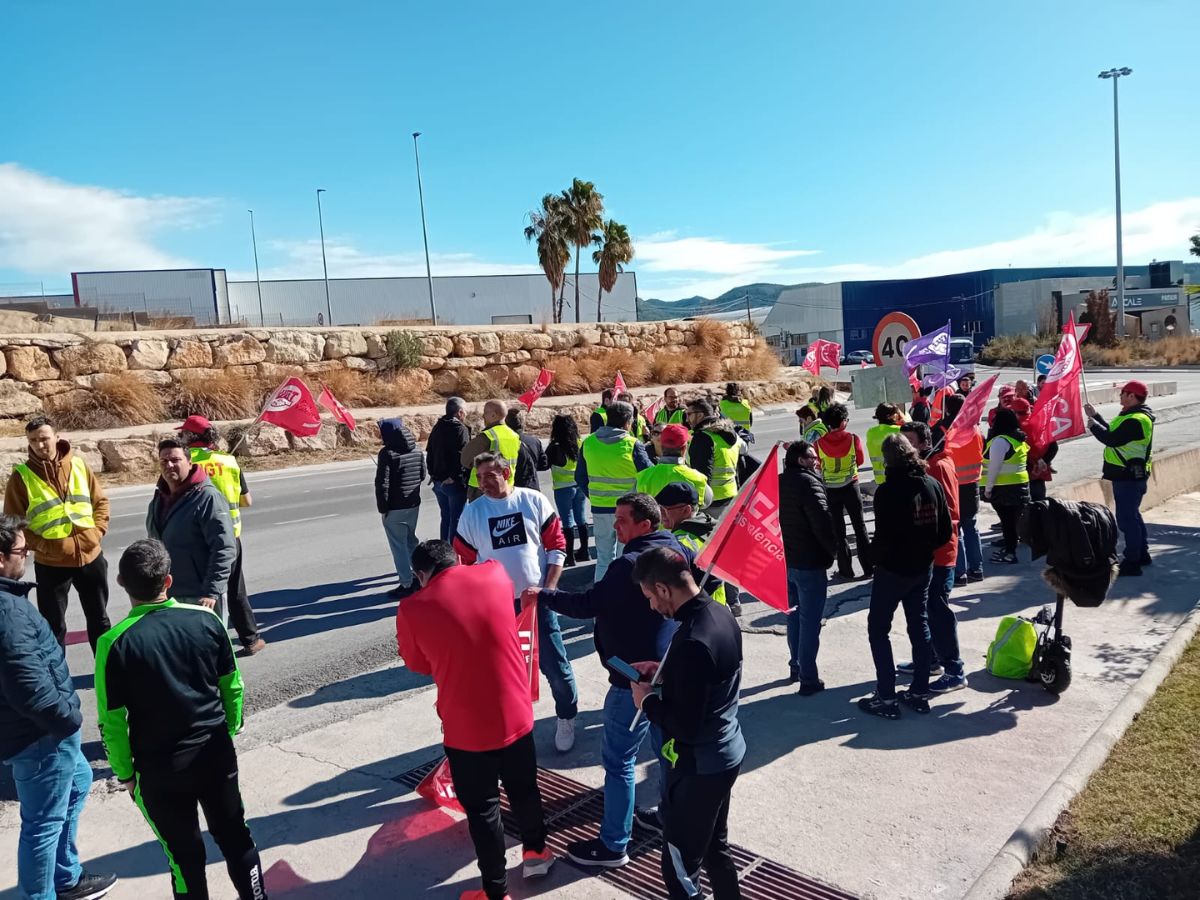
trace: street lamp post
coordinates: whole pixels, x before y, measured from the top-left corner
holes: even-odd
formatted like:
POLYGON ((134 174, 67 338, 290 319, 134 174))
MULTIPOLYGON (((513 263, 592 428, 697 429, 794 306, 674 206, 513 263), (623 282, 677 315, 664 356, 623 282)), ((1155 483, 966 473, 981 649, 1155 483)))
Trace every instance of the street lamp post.
POLYGON ((329 285, 323 228, 323 218, 321 206, 321 194, 325 192, 325 189, 317 189, 316 194, 318 210, 321 244, 325 292, 327 304, 327 325, 333 326, 333 320, 330 299, 329 285))
POLYGON ((1119 78, 1131 75, 1132 71, 1128 66, 1102 71, 1098 77, 1102 79, 1111 79, 1113 84, 1113 102, 1115 190, 1117 273, 1117 336, 1125 337, 1125 304, 1124 300, 1125 286, 1123 257, 1120 158, 1118 88, 1119 78))
POLYGON ((263 309, 259 263, 257 255, 257 250, 254 220, 254 213, 252 209, 248 210, 252 237, 252 242, 256 273, 256 283, 260 316, 260 326, 265 326, 265 317, 263 309))
POLYGON ((431 272, 429 249, 423 200, 423 189, 420 171, 419 154, 417 139, 421 136, 421 132, 412 132, 414 144, 414 154, 416 162, 416 171, 418 183, 419 199, 424 246, 427 270, 427 278, 432 324, 437 325, 437 316, 431 272))

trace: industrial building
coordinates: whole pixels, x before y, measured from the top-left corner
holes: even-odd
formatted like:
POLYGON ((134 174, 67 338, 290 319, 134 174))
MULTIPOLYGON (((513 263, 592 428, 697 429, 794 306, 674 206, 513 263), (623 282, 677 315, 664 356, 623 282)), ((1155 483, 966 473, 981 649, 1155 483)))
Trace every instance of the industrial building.
MULTIPOLYGON (((768 342, 785 354, 818 338, 839 342, 845 352, 870 349, 875 326, 889 312, 898 311, 910 314, 924 333, 951 323, 954 336, 971 337, 978 349, 995 335, 1056 331, 1071 309, 1076 311, 1089 292, 1115 286, 1114 267, 1048 267, 994 269, 916 279, 844 282, 794 288, 783 292, 761 327, 768 342)), ((1174 315, 1175 333, 1188 333, 1193 317, 1189 315, 1181 262, 1154 263, 1150 265, 1125 267, 1127 332, 1152 337, 1165 335, 1167 317, 1174 315)), ((1116 310, 1115 291, 1110 302, 1116 310)))

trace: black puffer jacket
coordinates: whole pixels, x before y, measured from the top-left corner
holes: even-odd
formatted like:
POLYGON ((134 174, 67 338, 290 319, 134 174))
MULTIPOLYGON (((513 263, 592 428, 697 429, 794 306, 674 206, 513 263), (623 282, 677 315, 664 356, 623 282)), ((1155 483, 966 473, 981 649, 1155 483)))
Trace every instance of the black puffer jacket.
POLYGON ((0 577, 0 759, 10 758, 48 734, 60 740, 75 733, 82 724, 80 705, 63 652, 42 616, 26 597, 35 585, 0 577))
POLYGON ((780 500, 779 521, 782 533, 787 568, 800 569, 828 569, 835 559, 836 545, 832 516, 829 509, 825 483, 815 471, 799 467, 787 467, 782 474, 779 482, 780 500))
POLYGON ((1114 515, 1106 506, 1087 502, 1075 502, 1049 498, 1031 503, 1020 524, 1021 540, 1031 548, 1034 561, 1045 554, 1048 567, 1043 577, 1059 593, 1070 598, 1077 605, 1087 607, 1097 606, 1104 600, 1113 579, 1117 556, 1117 527, 1114 515))
POLYGON ((418 447, 414 436, 400 418, 384 419, 380 424, 380 431, 384 446, 379 452, 375 482, 377 507, 381 515, 393 510, 414 508, 420 505, 420 490, 426 476, 425 457, 418 447))
POLYGON ((435 424, 427 440, 426 451, 429 475, 436 484, 452 480, 465 490, 469 472, 461 466, 461 452, 470 440, 470 432, 466 425, 455 416, 444 415, 435 424))

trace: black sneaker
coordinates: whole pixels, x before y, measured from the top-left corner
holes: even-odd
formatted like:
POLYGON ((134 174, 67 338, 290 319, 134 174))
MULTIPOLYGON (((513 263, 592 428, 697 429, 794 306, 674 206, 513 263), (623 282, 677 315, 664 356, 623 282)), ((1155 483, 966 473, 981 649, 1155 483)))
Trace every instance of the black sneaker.
POLYGON ((623 867, 629 863, 629 858, 623 850, 619 852, 610 850, 599 838, 590 840, 571 843, 567 847, 567 857, 576 864, 588 867, 617 868, 623 867))
POLYGON ((789 665, 789 683, 798 683, 800 680, 800 671, 798 666, 789 665))
MULTIPOLYGON (((905 662, 897 665, 897 673, 903 675, 911 677, 913 675, 915 666, 913 662, 905 662)), ((931 678, 939 677, 944 674, 944 668, 939 662, 931 662, 929 674, 931 678)))
POLYGON ((930 693, 917 693, 911 690, 898 692, 898 700, 913 711, 922 714, 928 714, 930 711, 929 701, 930 693))
POLYGON ((96 875, 84 871, 75 886, 65 890, 56 892, 56 900, 96 900, 107 895, 117 883, 117 877, 113 874, 96 875))
POLYGON ((1153 561, 1148 551, 1145 551, 1142 555, 1139 562, 1141 566, 1152 566, 1153 561))
POLYGON ((798 696, 812 696, 826 689, 823 681, 819 680, 808 682, 801 682, 798 691, 798 696))
POLYGON ((999 548, 991 557, 991 562, 995 564, 1014 564, 1018 563, 1018 557, 1013 553, 1008 553, 999 548))
POLYGON ((898 720, 901 716, 899 705, 895 699, 888 701, 880 699, 876 693, 870 696, 862 698, 857 702, 861 711, 890 720, 898 720))
POLYGON ((1141 565, 1135 563, 1123 562, 1119 565, 1118 576, 1141 576, 1143 572, 1141 565))
POLYGON ((634 821, 643 828, 654 833, 662 833, 662 822, 657 808, 648 808, 636 807, 634 814, 634 821))
POLYGON ((962 575, 958 576, 957 575, 954 581, 954 587, 966 587, 969 582, 968 576, 965 574, 962 575))
POLYGON ((728 608, 731 614, 736 618, 742 617, 743 611, 741 603, 729 604, 728 608))
POLYGON ((985 576, 983 570, 977 570, 975 571, 969 571, 967 574, 968 581, 973 583, 976 582, 981 582, 985 576))
POLYGON ((420 585, 415 579, 410 585, 401 585, 388 592, 387 595, 390 599, 401 600, 413 594, 420 585))

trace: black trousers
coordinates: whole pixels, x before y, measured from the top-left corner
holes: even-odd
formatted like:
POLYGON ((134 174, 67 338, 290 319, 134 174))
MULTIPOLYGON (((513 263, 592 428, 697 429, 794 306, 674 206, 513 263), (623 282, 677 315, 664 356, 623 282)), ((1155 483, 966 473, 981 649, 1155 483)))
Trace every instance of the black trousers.
POLYGON ((996 506, 995 509, 1000 520, 1002 532, 1004 550, 1008 553, 1015 554, 1019 542, 1018 525, 1025 508, 1024 506, 996 506))
POLYGON ((1047 482, 1041 480, 1031 479, 1029 483, 1031 501, 1045 500, 1047 491, 1047 482))
POLYGON ((259 855, 245 820, 238 780, 237 759, 232 740, 224 730, 217 732, 181 770, 176 766, 138 770, 138 759, 134 760, 137 780, 134 798, 166 853, 176 900, 208 900, 209 896, 205 873, 206 853, 199 825, 198 808, 203 810, 208 828, 225 859, 230 878, 241 900, 260 900, 267 897, 259 855))
POLYGON ((524 849, 539 852, 545 850, 546 830, 543 808, 537 781, 535 746, 531 732, 507 747, 494 751, 474 752, 445 747, 457 797, 467 814, 469 831, 475 848, 485 893, 490 900, 501 900, 507 893, 505 841, 501 818, 500 784, 503 785, 519 828, 524 849))
POLYGON ((837 542, 837 564, 839 574, 845 577, 853 577, 852 559, 847 539, 845 517, 849 516, 855 538, 857 552, 864 575, 870 576, 874 572, 870 554, 870 544, 865 524, 861 494, 858 482, 854 481, 849 485, 826 489, 830 510, 834 523, 837 542))
POLYGON ((80 603, 86 619, 88 638, 94 654, 99 637, 111 627, 106 609, 109 595, 107 562, 102 551, 93 561, 80 568, 49 566, 35 562, 34 570, 37 587, 37 605, 59 644, 65 648, 67 631, 66 614, 70 588, 74 586, 79 595, 80 603))
POLYGON ((737 871, 728 841, 728 820, 731 792, 739 773, 739 767, 716 775, 681 774, 673 770, 667 771, 664 798, 660 808, 663 830, 662 872, 671 900, 690 900, 701 897, 700 871, 703 864, 714 900, 741 900, 737 871))
POLYGON ((231 572, 227 594, 229 606, 228 615, 230 624, 234 629, 244 647, 250 647, 259 637, 259 631, 249 599, 243 572, 243 546, 239 536, 236 540, 236 556, 231 572))

